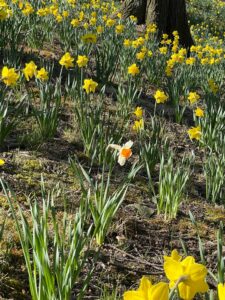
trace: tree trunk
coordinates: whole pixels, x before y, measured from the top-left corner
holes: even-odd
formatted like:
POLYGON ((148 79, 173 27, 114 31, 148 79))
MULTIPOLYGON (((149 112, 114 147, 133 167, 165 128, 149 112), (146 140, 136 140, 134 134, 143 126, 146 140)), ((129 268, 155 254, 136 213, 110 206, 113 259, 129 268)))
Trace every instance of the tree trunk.
POLYGON ((128 18, 129 16, 134 15, 138 20, 138 24, 144 24, 145 22, 146 8, 147 0, 125 0, 122 8, 121 11, 123 18, 128 18))
POLYGON ((157 25, 159 34, 160 36, 164 33, 170 34, 168 35, 171 36, 173 31, 178 30, 180 38, 180 42, 184 47, 189 48, 194 44, 190 31, 188 23, 185 0, 126 0, 122 9, 122 13, 125 18, 129 17, 130 15, 134 15, 138 20, 138 24, 147 23, 145 24, 154 23, 157 25))

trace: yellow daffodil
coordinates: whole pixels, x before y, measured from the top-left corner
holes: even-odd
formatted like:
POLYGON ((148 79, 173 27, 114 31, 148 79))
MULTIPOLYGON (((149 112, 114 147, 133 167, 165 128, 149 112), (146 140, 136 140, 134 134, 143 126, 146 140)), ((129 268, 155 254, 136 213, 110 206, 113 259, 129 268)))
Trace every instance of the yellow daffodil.
POLYGON ((97 38, 95 34, 89 33, 87 34, 86 34, 83 36, 81 38, 84 43, 95 43, 97 42, 97 38))
POLYGON ((74 59, 70 54, 68 51, 67 53, 65 53, 62 57, 59 62, 60 64, 61 65, 66 67, 67 70, 69 67, 73 67, 74 65, 73 60, 74 62, 74 59))
POLYGON ((122 146, 115 144, 109 144, 108 147, 112 148, 119 151, 118 154, 118 162, 122 167, 125 164, 126 160, 130 158, 132 154, 131 147, 133 146, 133 142, 130 140, 122 146))
POLYGON ((200 126, 196 126, 198 127, 192 127, 192 128, 188 130, 188 132, 190 139, 193 139, 200 140, 202 134, 200 126))
POLYGON ((135 23, 137 22, 137 17, 136 17, 132 15, 131 14, 130 19, 131 21, 135 23))
POLYGON ((115 25, 116 21, 112 19, 108 19, 106 22, 106 26, 109 27, 111 27, 115 25))
POLYGON ((135 113, 136 117, 140 119, 140 117, 141 119, 143 115, 143 111, 142 107, 136 107, 135 112, 134 110, 134 115, 135 113))
POLYGON ((80 23, 79 19, 75 18, 71 20, 70 24, 74 27, 78 27, 80 23))
POLYGON ((147 33, 155 33, 157 29, 157 25, 153 23, 151 25, 150 23, 147 27, 147 33))
POLYGON ((173 42, 172 41, 171 39, 167 39, 166 42, 167 45, 169 45, 173 42))
POLYGON ((188 99, 190 102, 192 104, 196 102, 200 99, 200 96, 195 92, 190 92, 188 96, 188 99))
POLYGON ((32 6, 28 1, 27 3, 26 1, 25 6, 22 10, 22 13, 26 16, 27 16, 33 13, 34 11, 33 7, 32 6))
POLYGON ((159 103, 164 103, 168 100, 168 96, 163 92, 165 91, 157 90, 154 95, 154 97, 156 101, 159 105, 159 103))
POLYGON ((218 85, 213 81, 215 80, 210 79, 208 82, 210 90, 215 94, 217 93, 219 89, 218 85))
POLYGON ((89 25, 86 21, 83 25, 83 27, 86 31, 89 27, 89 25))
POLYGON ((167 277, 170 281, 170 288, 178 287, 180 298, 184 300, 190 300, 194 299, 195 295, 198 293, 203 293, 207 292, 209 288, 206 282, 207 269, 204 265, 196 263, 194 258, 192 256, 188 256, 182 261, 179 256, 175 255, 175 258, 172 254, 172 256, 164 256, 164 270, 167 277))
POLYGON ((83 88, 86 92, 88 95, 91 91, 92 92, 94 93, 98 85, 99 84, 91 79, 85 79, 84 82, 83 88))
POLYGON ((219 283, 217 288, 218 290, 218 296, 219 300, 224 300, 225 298, 225 284, 219 283))
POLYGON ((82 10, 79 14, 79 21, 82 22, 84 18, 85 15, 83 11, 82 10))
POLYGON ((78 54, 77 62, 76 60, 78 67, 80 67, 81 68, 86 66, 88 62, 88 60, 87 56, 83 55, 85 56, 79 55, 78 54))
POLYGON ((123 43, 124 46, 126 47, 130 47, 132 43, 129 39, 125 39, 123 43))
POLYGON ((168 48, 166 47, 160 47, 159 50, 161 54, 166 55, 168 51, 168 48))
POLYGON ((6 9, 0 9, 0 21, 2 21, 6 19, 8 15, 6 9))
POLYGON ((125 26, 121 24, 120 24, 116 26, 116 30, 115 30, 117 34, 121 34, 124 30, 125 26))
POLYGON ((23 69, 23 73, 27 81, 28 81, 35 76, 37 71, 37 67, 35 63, 33 61, 29 61, 31 62, 25 64, 25 68, 23 69))
POLYGON ((172 34, 174 37, 179 36, 179 35, 178 31, 173 31, 172 34))
POLYGON ((196 62, 196 58, 194 57, 190 57, 188 58, 187 58, 185 62, 187 66, 188 65, 192 65, 196 62))
POLYGON ((164 33, 162 36, 162 37, 164 40, 168 39, 169 36, 167 36, 169 35, 164 33))
POLYGON ((13 15, 11 8, 10 10, 6 2, 4 1, 0 1, 0 21, 2 21, 8 18, 13 15))
POLYGON ((129 66, 128 69, 128 74, 132 74, 130 75, 135 76, 140 73, 140 71, 137 65, 135 64, 133 64, 129 66))
POLYGON ((41 69, 37 71, 37 73, 36 78, 42 81, 47 81, 49 79, 48 72, 44 69, 46 68, 41 68, 41 69))
POLYGON ((36 14, 41 17, 45 16, 49 13, 48 12, 45 8, 42 8, 38 9, 36 14))
POLYGON ((2 159, 0 159, 0 166, 4 165, 5 163, 6 162, 2 159))
POLYGON ((64 20, 63 19, 62 15, 58 14, 57 14, 55 18, 58 23, 60 23, 64 20))
POLYGON ((138 52, 136 55, 137 60, 140 60, 141 61, 145 58, 146 52, 140 51, 142 52, 138 52))
POLYGON ((103 27, 99 25, 97 28, 97 33, 100 34, 103 32, 104 28, 103 27))
POLYGON ((124 293, 123 298, 125 300, 169 300, 169 288, 167 283, 161 282, 157 284, 153 285, 152 284, 145 276, 143 276, 140 283, 138 290, 134 291, 128 291, 124 293))
POLYGON ((69 16, 69 12, 67 11, 63 11, 62 14, 63 17, 66 18, 69 16))
POLYGON ((2 70, 2 79, 4 83, 8 86, 12 86, 16 84, 16 83, 19 78, 19 74, 17 74, 14 68, 9 68, 5 66, 4 66, 2 70))
POLYGON ((201 108, 197 107, 195 111, 195 116, 200 117, 204 117, 204 112, 201 108))
POLYGON ((172 75, 172 68, 167 66, 165 70, 166 76, 171 77, 172 75))
POLYGON ((89 22, 91 26, 92 24, 92 26, 96 25, 97 21, 98 20, 94 17, 92 17, 89 22))
POLYGON ((144 121, 142 117, 140 120, 136 120, 134 121, 133 130, 137 131, 138 132, 144 129, 144 121))

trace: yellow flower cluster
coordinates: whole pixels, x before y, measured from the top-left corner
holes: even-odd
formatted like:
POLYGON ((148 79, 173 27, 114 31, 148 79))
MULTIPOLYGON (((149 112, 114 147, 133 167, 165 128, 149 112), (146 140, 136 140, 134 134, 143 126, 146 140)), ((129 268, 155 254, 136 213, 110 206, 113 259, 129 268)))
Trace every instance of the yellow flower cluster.
POLYGON ((10 17, 11 15, 12 17, 12 11, 9 7, 5 0, 0 0, 0 22, 10 17))
MULTIPOLYGON (((169 300, 169 291, 171 288, 171 293, 175 293, 177 288, 179 292, 179 297, 184 300, 190 300, 194 299, 195 295, 199 293, 204 293, 208 291, 209 287, 206 281, 207 270, 205 266, 201 264, 196 263, 194 257, 188 255, 183 261, 177 250, 172 250, 171 256, 164 256, 164 269, 166 276, 169 280, 169 284, 164 282, 160 282, 154 285, 144 276, 141 280, 138 290, 134 291, 128 291, 124 293, 124 300, 169 300)), ((220 284, 218 287, 220 300, 224 294, 225 290, 224 285, 220 284)))
POLYGON ((33 61, 30 62, 25 64, 25 68, 23 69, 23 73, 27 81, 28 81, 34 77, 34 76, 38 79, 42 81, 46 81, 50 78, 49 77, 48 73, 45 68, 42 67, 40 70, 37 70, 37 67, 33 61))
MULTIPOLYGON (((48 73, 45 68, 42 67, 40 70, 37 70, 37 68, 36 64, 32 61, 30 62, 25 64, 25 68, 22 71, 27 81, 28 81, 34 77, 34 76, 38 79, 42 81, 45 81, 49 79, 48 73)), ((15 68, 9 68, 6 66, 5 65, 2 69, 1 78, 4 83, 8 86, 14 86, 17 82, 20 76, 18 72, 16 72, 15 68)))
POLYGON ((143 111, 142 107, 136 107, 135 111, 134 112, 135 117, 136 115, 137 120, 134 121, 133 128, 134 131, 139 132, 143 130, 144 128, 144 124, 143 111))

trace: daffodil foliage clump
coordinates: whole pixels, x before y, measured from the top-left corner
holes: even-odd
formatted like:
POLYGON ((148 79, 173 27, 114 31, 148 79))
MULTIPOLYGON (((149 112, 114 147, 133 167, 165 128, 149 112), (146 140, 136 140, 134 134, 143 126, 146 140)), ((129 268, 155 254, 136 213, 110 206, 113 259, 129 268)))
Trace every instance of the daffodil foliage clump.
POLYGON ((117 282, 119 294, 125 300, 196 299, 225 300, 224 276, 223 227, 225 199, 225 107, 225 2, 220 0, 187 1, 190 25, 195 44, 189 49, 182 48, 178 31, 158 37, 156 25, 138 26, 135 15, 124 21, 119 10, 119 1, 102 0, 0 0, 0 169, 1 175, 0 214, 0 257, 4 263, 0 267, 0 297, 20 299, 50 300, 83 299, 87 293, 97 299, 101 298, 104 283, 109 279, 110 289, 117 282), (185 254, 182 258, 176 250, 162 262, 162 255, 181 245, 185 254), (147 266, 154 266, 161 277, 148 278, 147 266), (137 282, 144 273, 138 289, 130 288, 135 279, 129 274, 134 274, 137 282), (124 272, 122 277, 107 267, 111 264, 124 272), (112 263, 112 256, 116 257, 119 252, 123 259, 112 263), (24 256, 24 260, 15 259, 10 261, 10 255, 24 256), (104 271, 117 276, 117 279, 101 275, 104 271), (144 261, 146 268, 139 270, 144 261), (10 278, 16 274, 17 282, 10 278), (14 273, 11 261, 16 264, 14 273), (191 230, 191 221, 195 229, 191 230), (184 231, 186 241, 182 239, 184 231))

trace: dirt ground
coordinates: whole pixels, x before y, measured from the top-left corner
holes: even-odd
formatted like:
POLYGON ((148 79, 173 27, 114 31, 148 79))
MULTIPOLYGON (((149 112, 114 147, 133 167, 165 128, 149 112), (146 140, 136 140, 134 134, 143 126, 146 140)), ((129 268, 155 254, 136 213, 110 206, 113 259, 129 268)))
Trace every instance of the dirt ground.
MULTIPOLYGON (((172 117, 168 108, 164 117, 168 135, 179 157, 195 149, 196 160, 195 171, 189 183, 187 196, 184 200, 176 220, 165 221, 163 216, 157 216, 156 207, 146 188, 147 179, 145 172, 140 172, 129 188, 126 198, 115 219, 108 235, 105 243, 101 250, 98 262, 85 299, 99 299, 103 289, 117 289, 120 294, 128 287, 137 284, 143 274, 150 275, 153 280, 163 277, 163 254, 169 254, 172 249, 176 248, 182 252, 182 244, 186 247, 188 253, 199 259, 198 241, 197 232, 189 217, 189 209, 197 221, 199 233, 204 243, 208 266, 215 271, 216 257, 216 235, 220 221, 225 221, 224 209, 220 207, 215 207, 205 201, 205 184, 202 174, 202 149, 189 140, 186 131, 188 125, 179 125, 173 122, 172 117)), ((13 137, 6 143, 6 147, 2 150, 1 156, 6 162, 1 169, 1 177, 7 181, 16 193, 17 198, 24 211, 29 210, 25 195, 34 192, 39 193, 41 173, 46 181, 47 188, 53 188, 58 181, 66 191, 72 211, 79 202, 79 185, 69 167, 68 157, 75 154, 85 162, 82 146, 74 132, 71 107, 66 104, 60 115, 60 125, 57 136, 53 139, 39 145, 33 145, 17 139, 18 133, 26 132, 29 125, 25 122, 19 126, 13 137)), ((0 299, 30 299, 27 274, 13 220, 10 216, 8 203, 1 193, 0 198, 0 219, 8 215, 4 236, 4 240, 1 245, 0 258, 0 299)), ((152 99, 147 95, 143 95, 142 100, 138 104, 143 106, 148 114, 152 114, 154 105, 152 99)), ((193 123, 187 111, 187 117, 185 123, 193 123)), ((121 175, 129 167, 129 163, 123 172, 118 165, 118 171, 121 175)), ((61 204, 57 203, 59 211, 64 208, 61 204)), ((79 287, 79 283, 74 287, 75 294, 79 287)), ((108 96, 109 100, 113 106, 113 100, 108 96)), ((118 185, 116 179, 114 185, 118 185)))

